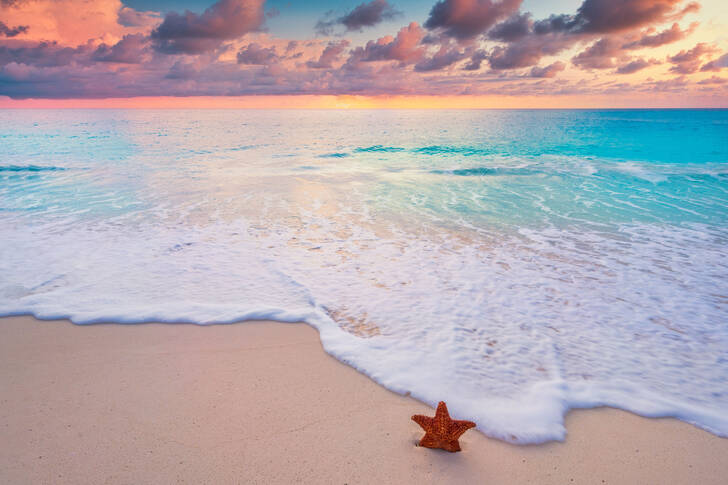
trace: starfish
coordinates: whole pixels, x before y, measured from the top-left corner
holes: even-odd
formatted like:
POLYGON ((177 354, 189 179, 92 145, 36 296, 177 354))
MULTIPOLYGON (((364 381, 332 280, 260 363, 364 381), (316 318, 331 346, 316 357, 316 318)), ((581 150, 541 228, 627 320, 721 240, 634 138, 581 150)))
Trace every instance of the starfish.
POLYGON ((467 430, 476 426, 475 422, 460 420, 452 420, 449 415, 445 402, 440 401, 434 418, 421 415, 413 415, 411 419, 421 426, 425 430, 425 434, 419 443, 419 446, 431 448, 439 448, 451 452, 457 452, 461 450, 458 440, 461 435, 467 430))

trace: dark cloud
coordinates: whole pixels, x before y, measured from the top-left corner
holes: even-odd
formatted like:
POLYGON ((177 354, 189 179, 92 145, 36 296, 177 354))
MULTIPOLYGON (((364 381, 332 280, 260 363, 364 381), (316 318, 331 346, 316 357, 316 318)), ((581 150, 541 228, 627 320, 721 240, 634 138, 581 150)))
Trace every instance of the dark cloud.
POLYGON ((349 45, 349 41, 345 40, 335 42, 330 42, 324 50, 318 60, 314 61, 308 61, 306 64, 307 67, 315 69, 328 69, 332 68, 334 63, 338 61, 341 55, 349 45))
POLYGON ((28 31, 29 26, 24 25, 20 25, 10 28, 4 23, 0 21, 0 36, 10 37, 14 37, 20 34, 28 31))
POLYGON ((621 46, 621 42, 617 39, 606 37, 599 40, 580 53, 571 60, 573 64, 583 69, 606 69, 615 67, 615 58, 624 55, 621 46))
POLYGON ((499 20, 508 16, 518 10, 523 0, 441 0, 433 6, 425 23, 425 27, 432 30, 438 29, 448 36, 461 40, 471 39, 485 32, 499 20))
POLYGON ((536 21, 533 25, 533 30, 535 34, 542 35, 553 33, 573 32, 577 24, 575 18, 576 16, 565 14, 559 15, 552 15, 546 19, 536 21))
POLYGON ((680 18, 688 13, 698 11, 699 5, 694 1, 679 9, 684 0, 584 0, 575 15, 553 15, 547 19, 535 23, 534 28, 535 32, 540 34, 552 32, 586 33, 601 34, 621 32, 652 24, 680 18))
POLYGON ((144 61, 146 50, 147 52, 149 40, 148 37, 142 34, 131 34, 125 36, 117 43, 112 46, 101 44, 92 55, 92 60, 100 62, 110 62, 132 64, 138 64, 144 61))
POLYGON ((187 80, 196 78, 199 73, 198 64, 193 62, 178 61, 174 63, 165 76, 165 79, 172 79, 187 80))
POLYGON ((256 65, 266 65, 278 61, 279 58, 274 47, 265 48, 256 43, 252 43, 241 49, 237 54, 237 61, 239 64, 256 65))
POLYGON ((326 35, 331 35, 334 28, 338 25, 343 25, 346 31, 360 31, 367 27, 371 27, 380 23, 386 20, 390 20, 399 17, 402 13, 389 4, 387 0, 373 0, 367 3, 361 3, 351 11, 342 16, 331 19, 334 14, 333 10, 327 13, 327 18, 318 21, 316 25, 316 30, 319 34, 326 35))
POLYGON ((619 67, 616 71, 616 73, 621 74, 629 74, 637 72, 641 70, 650 66, 660 64, 660 62, 654 59, 647 60, 640 58, 627 63, 619 67))
POLYGON ((538 64, 542 57, 555 55, 570 47, 574 43, 573 39, 562 34, 553 33, 544 35, 530 35, 511 43, 506 46, 496 46, 490 53, 488 58, 491 68, 497 70, 504 70, 517 68, 530 67, 538 64))
POLYGON ((684 12, 696 11, 700 6, 696 3, 691 3, 681 11, 675 11, 684 0, 585 0, 576 13, 580 31, 585 32, 605 33, 622 31, 648 24, 665 21, 684 12))
POLYGON ((531 31, 533 23, 530 13, 519 13, 512 16, 506 20, 494 26, 487 34, 490 39, 506 42, 511 42, 522 38, 529 34, 531 31))
POLYGON ((0 46, 0 65, 6 65, 12 63, 20 64, 29 66, 46 67, 50 67, 65 66, 74 63, 86 63, 89 61, 88 56, 92 49, 87 45, 83 45, 75 48, 61 46, 56 42, 41 42, 17 47, 0 46))
POLYGON ((430 57, 423 59, 415 65, 414 69, 418 72, 429 72, 443 69, 450 66, 459 61, 464 59, 469 56, 465 51, 456 46, 441 45, 440 49, 435 54, 430 57))
POLYGON ((543 67, 534 66, 530 71, 530 77, 539 78, 552 78, 565 69, 566 64, 560 61, 557 61, 547 66, 543 67))
POLYGON ((476 71, 480 69, 483 61, 488 58, 488 53, 484 50, 480 49, 471 54, 470 62, 465 65, 463 69, 469 71, 476 71))
POLYGON ((385 20, 392 19, 402 14, 387 3, 387 0, 373 0, 368 3, 363 3, 359 5, 353 10, 341 18, 340 22, 346 27, 347 31, 351 31, 360 30, 364 27, 371 27, 385 20))
POLYGON ((635 49, 647 47, 657 47, 675 42, 681 40, 694 31, 698 24, 693 22, 688 29, 681 30, 677 23, 674 23, 670 28, 655 34, 647 33, 641 36, 638 40, 630 42, 624 45, 623 48, 628 49, 635 49))
POLYGON ((728 68, 728 54, 724 54, 724 55, 717 59, 709 62, 702 66, 701 69, 702 72, 714 71, 718 71, 724 68, 728 68))
POLYGON ((166 15, 163 22, 152 33, 152 37, 155 41, 157 50, 168 53, 177 53, 196 54, 206 52, 218 48, 223 41, 237 38, 249 32, 257 30, 262 26, 264 18, 263 7, 264 0, 220 0, 200 14, 187 11, 183 15, 172 11, 166 15))
POLYGON ((698 71, 702 62, 702 58, 706 55, 715 54, 718 50, 717 48, 706 43, 699 43, 689 50, 683 50, 673 56, 668 57, 668 61, 674 65, 669 69, 673 72, 681 74, 690 74, 698 71))

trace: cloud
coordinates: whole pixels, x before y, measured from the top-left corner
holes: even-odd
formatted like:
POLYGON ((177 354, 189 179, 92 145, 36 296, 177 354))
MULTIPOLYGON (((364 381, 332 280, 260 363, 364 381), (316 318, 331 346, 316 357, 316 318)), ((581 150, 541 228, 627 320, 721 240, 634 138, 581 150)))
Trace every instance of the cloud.
MULTIPOLYGON (((620 74, 630 74, 636 72, 652 65, 660 64, 658 60, 633 59, 628 56, 626 50, 631 44, 623 44, 622 39, 618 36, 609 37, 602 38, 577 55, 572 60, 573 64, 583 69, 591 70, 594 69, 607 69, 617 67, 615 73, 620 74)), ((662 36, 664 41, 663 32, 651 37, 656 38, 662 36)), ((649 37, 642 37, 639 42, 649 37)), ((672 29, 664 32, 674 32, 672 29)))
MULTIPOLYGON (((262 0, 220 0, 203 12, 162 14, 134 10, 118 0, 83 0, 84 9, 77 8, 80 0, 19 0, 12 9, 8 0, 0 0, 0 93, 17 98, 30 97, 48 98, 130 96, 226 96, 262 94, 415 94, 584 95, 650 91, 695 93, 728 92, 717 76, 701 84, 685 75, 643 81, 614 75, 636 73, 660 62, 645 54, 633 54, 679 41, 697 29, 697 22, 682 28, 678 19, 697 8, 684 0, 583 0, 573 15, 554 15, 538 21, 530 13, 519 11, 521 0, 435 0, 427 20, 427 30, 414 21, 389 35, 351 46, 348 41, 293 40, 278 38, 260 31, 266 19, 262 0), (609 70, 600 76, 560 76, 568 62, 564 53, 577 47, 574 63, 580 68, 609 70), (27 32, 10 39, 6 33, 18 26, 31 25, 27 32), (491 69, 482 69, 485 60, 491 69)), ((330 20, 339 31, 359 31, 390 18, 393 0, 356 0, 359 5, 330 20)), ((670 56, 668 67, 681 74, 701 71, 716 71, 728 67, 728 55, 707 43, 670 56)))
POLYGON ((696 11, 699 7, 697 3, 690 3, 683 11, 677 12, 676 9, 684 0, 585 0, 576 13, 580 31, 587 32, 605 33, 622 31, 643 25, 661 22, 677 16, 681 16, 688 12, 696 11))
POLYGON ((511 43, 506 46, 496 46, 490 53, 488 57, 491 68, 497 70, 504 70, 518 68, 528 67, 536 65, 542 57, 547 56, 555 55, 568 48, 573 44, 574 40, 567 36, 557 33, 542 35, 530 35, 511 43))
POLYGON ((450 46, 443 44, 433 56, 423 59, 415 65, 415 71, 420 72, 426 72, 440 70, 450 66, 468 56, 468 54, 457 46, 450 46))
POLYGON ((647 47, 657 47, 675 42, 683 39, 695 30, 698 24, 697 22, 693 22, 686 30, 681 30, 678 24, 674 23, 670 28, 658 33, 654 34, 647 33, 637 40, 627 43, 622 47, 626 49, 635 49, 647 47))
POLYGON ((118 23, 123 26, 128 27, 150 27, 156 25, 161 19, 161 15, 159 12, 149 11, 138 11, 129 7, 124 6, 118 10, 118 23))
POLYGON ((640 58, 627 63, 619 67, 615 72, 618 74, 629 74, 637 72, 652 65, 657 65, 661 63, 655 59, 648 60, 640 58))
POLYGON ((560 61, 555 62, 542 68, 535 65, 530 71, 530 77, 539 78, 552 78, 565 69, 566 64, 560 61))
POLYGON ((130 34, 125 36, 117 43, 112 46, 102 44, 97 48, 92 57, 93 61, 104 62, 109 62, 131 64, 138 64, 143 62, 147 51, 149 41, 148 37, 142 34, 130 34))
POLYGON ((575 15, 564 14, 551 16, 547 19, 536 22, 534 26, 535 33, 561 32, 602 34, 620 32, 651 24, 682 18, 685 14, 697 11, 700 6, 694 1, 679 9, 684 0, 584 0, 575 15))
POLYGON ((580 53, 571 60, 573 64, 583 69, 605 69, 615 67, 615 58, 624 55, 621 46, 621 42, 617 39, 606 37, 599 40, 580 53))
POLYGON ((358 5, 355 9, 341 18, 340 22, 345 26, 347 31, 353 31, 360 30, 364 27, 371 27, 385 20, 390 20, 402 14, 387 3, 387 0, 372 0, 371 2, 358 5))
POLYGON ((181 80, 187 80, 194 79, 200 73, 200 65, 199 61, 185 61, 177 60, 172 66, 166 74, 164 79, 181 80))
MULTIPOLYGON (((323 19, 318 21, 316 25, 316 31, 323 35, 332 35, 335 25, 343 25, 346 31, 361 31, 366 27, 371 27, 384 21, 393 19, 402 15, 402 13, 389 4, 387 0, 373 0, 367 3, 361 3, 351 11, 340 17, 329 20, 323 19)), ((329 12, 330 16, 334 12, 329 12)))
POLYGON ((10 37, 14 37, 20 34, 28 31, 29 26, 25 25, 19 25, 15 27, 11 28, 4 23, 0 21, 0 36, 10 37))
POLYGON ((74 48, 61 46, 56 42, 41 42, 17 47, 0 46, 0 65, 5 65, 13 63, 21 65, 44 67, 50 67, 65 66, 74 63, 84 63, 88 61, 88 54, 91 50, 90 45, 84 45, 74 48))
POLYGON ((523 0, 440 0, 432 8, 424 25, 428 29, 441 31, 446 35, 461 40, 472 39, 485 32, 499 20, 517 11, 523 0))
POLYGON ((279 58, 274 47, 269 47, 265 48, 256 43, 251 43, 237 53, 237 60, 238 64, 257 65, 266 65, 278 61, 279 58))
POLYGON ((698 84, 704 85, 717 84, 719 85, 728 83, 728 78, 720 78, 714 75, 711 78, 705 79, 698 82, 698 84))
POLYGON ((220 0, 200 14, 187 11, 183 15, 172 11, 166 15, 163 22, 152 33, 152 37, 155 41, 157 50, 167 53, 176 53, 197 54, 216 49, 226 40, 238 38, 247 33, 258 30, 264 22, 263 0, 220 0))
POLYGON ((329 69, 333 67, 333 64, 339 60, 340 56, 349 45, 348 39, 335 42, 330 42, 316 61, 307 61, 306 66, 313 69, 329 69))
POLYGON ((363 47, 358 47, 352 51, 349 61, 350 66, 360 62, 387 61, 393 60, 405 64, 416 62, 422 58, 425 52, 425 48, 420 44, 424 36, 424 31, 416 22, 412 22, 408 25, 400 29, 395 37, 387 36, 377 39, 377 41, 370 41, 363 47))
POLYGON ((522 38, 528 35, 531 31, 533 23, 530 13, 519 13, 512 16, 506 20, 494 26, 487 34, 489 39, 507 42, 511 42, 522 38))
POLYGON ((668 57, 668 61, 672 63, 673 65, 670 70, 680 74, 690 74, 698 71, 702 62, 702 56, 715 53, 719 50, 715 47, 706 43, 699 43, 689 50, 683 50, 673 56, 668 57))
POLYGON ((703 72, 712 71, 718 71, 724 68, 728 68, 728 53, 715 60, 709 62, 702 66, 700 70, 703 72))
POLYGON ((480 69, 483 61, 488 58, 488 53, 484 50, 480 49, 471 54, 469 63, 465 65, 463 69, 469 71, 476 71, 480 69))
POLYGON ((545 19, 533 21, 528 13, 518 13, 491 28, 487 33, 487 38, 506 44, 494 47, 487 58, 495 71, 535 66, 545 56, 556 55, 573 46, 600 36, 599 40, 573 58, 573 63, 584 69, 604 69, 616 67, 616 60, 625 61, 629 59, 621 50, 655 46, 672 42, 691 33, 695 25, 683 31, 677 25, 656 35, 651 27, 639 37, 633 31, 655 23, 677 19, 697 9, 697 4, 689 3, 683 8, 683 0, 584 0, 575 14, 552 15, 545 19))

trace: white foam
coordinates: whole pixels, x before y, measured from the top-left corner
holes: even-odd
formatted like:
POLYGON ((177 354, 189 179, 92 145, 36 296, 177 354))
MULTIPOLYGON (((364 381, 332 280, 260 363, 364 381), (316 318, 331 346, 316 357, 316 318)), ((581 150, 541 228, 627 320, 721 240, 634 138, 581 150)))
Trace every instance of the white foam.
POLYGON ((325 350, 396 392, 407 393, 432 405, 444 399, 455 414, 475 420, 480 430, 493 437, 524 444, 564 438, 563 416, 569 409, 607 405, 649 416, 675 416, 721 435, 728 435, 728 420, 725 415, 728 335, 719 324, 726 310, 726 265, 722 247, 710 230, 627 226, 614 235, 558 230, 524 231, 484 245, 441 234, 430 237, 400 232, 384 237, 349 219, 330 219, 310 213, 302 218, 302 226, 271 225, 263 229, 242 219, 193 229, 149 225, 96 224, 91 227, 74 227, 50 233, 42 226, 11 226, 2 245, 0 314, 31 313, 41 318, 71 318, 75 323, 161 321, 165 322, 226 323, 257 318, 288 322, 304 321, 319 329, 325 350), (349 237, 330 237, 344 228, 349 237))

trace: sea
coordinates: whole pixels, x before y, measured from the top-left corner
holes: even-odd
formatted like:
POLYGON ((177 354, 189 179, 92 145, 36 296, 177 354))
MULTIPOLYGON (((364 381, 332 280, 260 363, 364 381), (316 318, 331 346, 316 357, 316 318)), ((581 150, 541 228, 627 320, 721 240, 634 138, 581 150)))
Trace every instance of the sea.
POLYGON ((264 319, 287 323, 305 322, 318 330, 325 351, 389 389, 430 404, 446 401, 453 416, 474 421, 485 435, 519 444, 565 439, 564 415, 571 409, 610 406, 650 417, 675 417, 721 436, 728 436, 728 110, 309 110, 67 110, 0 110, 0 316, 31 314, 40 319, 71 319, 75 324, 164 322, 209 325, 264 319))

